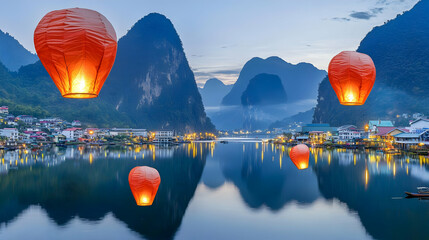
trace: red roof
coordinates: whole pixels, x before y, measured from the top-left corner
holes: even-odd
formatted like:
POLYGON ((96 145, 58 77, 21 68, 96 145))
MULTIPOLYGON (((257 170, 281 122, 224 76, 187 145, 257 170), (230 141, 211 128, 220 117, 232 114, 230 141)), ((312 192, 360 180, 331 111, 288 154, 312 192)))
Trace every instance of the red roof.
POLYGON ((69 128, 67 129, 63 130, 65 131, 72 131, 81 130, 81 128, 69 128))
POLYGON ((404 132, 409 132, 409 130, 408 129, 393 127, 377 127, 378 133, 375 135, 380 136, 384 136, 396 129, 397 129, 404 132))

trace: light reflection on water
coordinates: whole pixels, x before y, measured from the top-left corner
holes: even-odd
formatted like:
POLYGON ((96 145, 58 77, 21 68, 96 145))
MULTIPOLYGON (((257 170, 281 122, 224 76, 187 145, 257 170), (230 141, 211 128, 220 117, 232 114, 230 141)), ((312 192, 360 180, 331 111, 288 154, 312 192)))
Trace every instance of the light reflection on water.
POLYGON ((307 170, 297 170, 288 157, 290 148, 253 140, 239 141, 230 140, 228 144, 210 142, 194 143, 170 147, 153 146, 119 147, 73 147, 30 152, 22 150, 13 152, 0 152, 1 163, 0 190, 0 239, 164 239, 352 239, 397 239, 410 238, 423 238, 427 235, 420 230, 428 227, 429 202, 416 199, 401 199, 405 191, 413 191, 419 186, 425 186, 429 181, 428 158, 403 155, 387 155, 376 151, 328 150, 311 148, 310 165, 307 170), (137 165, 147 165, 157 169, 161 176, 161 184, 153 205, 149 207, 136 206, 127 182, 128 172, 137 165))

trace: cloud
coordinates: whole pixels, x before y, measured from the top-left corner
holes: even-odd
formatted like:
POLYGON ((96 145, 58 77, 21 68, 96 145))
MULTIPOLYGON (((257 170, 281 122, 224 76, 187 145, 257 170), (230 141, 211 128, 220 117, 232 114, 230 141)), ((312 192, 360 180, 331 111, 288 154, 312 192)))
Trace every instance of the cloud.
POLYGON ((332 19, 332 20, 337 21, 343 22, 348 21, 350 21, 350 18, 342 17, 335 17, 333 18, 332 19))
POLYGON ((219 69, 219 67, 209 67, 207 68, 193 69, 197 84, 201 88, 207 80, 211 78, 216 78, 222 81, 226 84, 232 84, 236 81, 241 70, 240 68, 226 69, 219 69))
POLYGON ((353 18, 358 19, 368 20, 373 17, 375 16, 373 15, 368 12, 354 12, 349 15, 349 16, 353 18))
POLYGON ((213 74, 239 74, 241 70, 242 69, 231 69, 229 70, 221 70, 210 72, 213 74))
POLYGON ((385 6, 389 5, 394 4, 404 3, 406 1, 404 0, 379 0, 375 3, 378 5, 387 5, 385 6))
POLYGON ((380 7, 376 8, 373 8, 368 11, 353 11, 349 16, 356 19, 368 20, 372 18, 377 16, 379 14, 383 12, 384 8, 380 7))
POLYGON ((384 10, 384 8, 380 7, 376 8, 374 8, 370 10, 374 15, 375 13, 375 15, 383 12, 384 10))

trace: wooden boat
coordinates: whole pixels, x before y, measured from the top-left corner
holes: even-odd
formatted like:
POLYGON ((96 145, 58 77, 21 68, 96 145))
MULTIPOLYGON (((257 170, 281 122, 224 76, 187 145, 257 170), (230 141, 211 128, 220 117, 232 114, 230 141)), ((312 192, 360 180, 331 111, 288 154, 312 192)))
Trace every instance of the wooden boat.
POLYGON ((429 198, 429 193, 415 193, 405 192, 406 195, 407 193, 407 197, 412 198, 429 198))

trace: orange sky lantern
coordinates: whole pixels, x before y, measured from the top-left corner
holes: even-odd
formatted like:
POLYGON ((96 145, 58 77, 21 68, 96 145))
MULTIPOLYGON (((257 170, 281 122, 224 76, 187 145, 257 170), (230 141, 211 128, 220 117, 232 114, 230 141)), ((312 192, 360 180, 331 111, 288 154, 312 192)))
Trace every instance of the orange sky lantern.
POLYGON ((328 72, 329 80, 339 100, 342 105, 363 105, 371 91, 375 81, 376 75, 376 71, 375 66, 371 58, 365 54, 352 51, 343 51, 334 57, 329 64, 328 72))
POLYGON ((310 156, 309 148, 304 144, 298 144, 292 148, 289 155, 292 161, 299 170, 307 169, 309 164, 309 154, 310 156))
POLYGON ((117 39, 115 31, 110 22, 101 14, 93 10, 78 8, 73 8, 69 9, 57 10, 48 13, 41 20, 35 30, 34 35, 34 42, 36 51, 39 58, 64 98, 92 98, 97 97, 114 63, 117 49, 117 39))
POLYGON ((148 206, 152 205, 158 189, 161 180, 159 174, 157 170, 153 168, 145 166, 139 166, 141 167, 136 167, 131 170, 128 178, 130 187, 137 204, 137 205, 142 206, 148 206))

